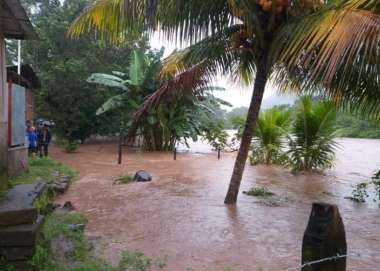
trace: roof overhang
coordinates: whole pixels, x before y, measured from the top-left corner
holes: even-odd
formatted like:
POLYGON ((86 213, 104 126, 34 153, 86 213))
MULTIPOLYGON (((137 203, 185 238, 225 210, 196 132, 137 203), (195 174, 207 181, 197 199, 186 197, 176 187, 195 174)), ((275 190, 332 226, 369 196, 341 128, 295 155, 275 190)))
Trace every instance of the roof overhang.
POLYGON ((26 64, 22 64, 24 65, 21 65, 21 75, 17 74, 18 66, 8 66, 7 69, 7 81, 9 82, 16 83, 25 87, 29 89, 33 89, 34 90, 42 87, 39 79, 38 77, 31 66, 26 64))
POLYGON ((0 0, 0 32, 5 38, 14 39, 35 39, 37 36, 29 19, 26 13, 19 0, 0 0))

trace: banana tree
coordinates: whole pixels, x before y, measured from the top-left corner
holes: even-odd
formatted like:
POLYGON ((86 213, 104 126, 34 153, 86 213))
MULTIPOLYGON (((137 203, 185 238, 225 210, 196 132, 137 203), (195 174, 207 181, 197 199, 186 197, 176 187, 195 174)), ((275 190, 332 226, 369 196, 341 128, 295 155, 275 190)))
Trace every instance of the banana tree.
POLYGON ((371 112, 380 112, 379 94, 380 84, 380 49, 380 5, 378 0, 220 0, 96 0, 73 23, 70 29, 70 35, 75 38, 84 33, 96 30, 100 36, 113 42, 120 42, 140 29, 144 29, 151 33, 157 30, 169 39, 176 40, 190 45, 183 50, 176 52, 166 64, 165 68, 183 70, 207 60, 209 74, 220 72, 232 75, 235 80, 253 83, 253 93, 242 138, 225 201, 228 204, 236 202, 247 157, 266 85, 270 79, 279 89, 322 94, 331 98, 337 103, 355 108, 364 107, 371 112))
POLYGON ((215 87, 209 87, 204 78, 205 74, 204 65, 198 65, 180 74, 173 75, 169 73, 161 74, 161 59, 163 51, 145 53, 140 49, 134 49, 130 61, 129 73, 115 72, 111 74, 93 74, 88 78, 88 82, 105 86, 116 89, 117 93, 109 99, 97 110, 97 115, 113 110, 121 110, 122 120, 120 135, 127 131, 127 136, 130 141, 135 141, 136 138, 143 138, 142 147, 147 150, 153 150, 164 151, 173 150, 176 142, 189 139, 197 140, 198 136, 202 134, 205 128, 205 120, 213 118, 211 106, 227 105, 225 102, 213 96, 212 91, 222 89, 215 87))

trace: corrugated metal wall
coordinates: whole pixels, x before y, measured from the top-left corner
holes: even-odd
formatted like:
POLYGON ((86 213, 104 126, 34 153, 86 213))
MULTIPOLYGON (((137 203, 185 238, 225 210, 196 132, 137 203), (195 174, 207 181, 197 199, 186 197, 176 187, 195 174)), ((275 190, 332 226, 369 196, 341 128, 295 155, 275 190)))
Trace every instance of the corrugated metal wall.
POLYGON ((16 84, 12 84, 11 93, 10 92, 11 100, 11 110, 10 119, 11 135, 10 140, 11 138, 10 145, 13 146, 21 146, 25 144, 25 88, 21 86, 16 84))

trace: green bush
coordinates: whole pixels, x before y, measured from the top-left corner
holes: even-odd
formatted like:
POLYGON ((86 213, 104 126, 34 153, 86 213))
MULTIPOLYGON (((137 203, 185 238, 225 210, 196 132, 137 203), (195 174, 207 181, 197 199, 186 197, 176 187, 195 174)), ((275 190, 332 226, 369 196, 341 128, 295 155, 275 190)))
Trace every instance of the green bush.
POLYGON ((80 145, 80 141, 79 140, 76 140, 72 141, 68 141, 64 144, 64 148, 67 153, 72 153, 76 151, 80 145))

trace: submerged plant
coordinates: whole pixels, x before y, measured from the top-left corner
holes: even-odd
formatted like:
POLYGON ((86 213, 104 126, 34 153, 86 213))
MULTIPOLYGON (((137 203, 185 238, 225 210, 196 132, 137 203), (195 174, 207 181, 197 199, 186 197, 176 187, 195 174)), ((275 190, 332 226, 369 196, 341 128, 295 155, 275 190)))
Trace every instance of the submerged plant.
POLYGON ((252 187, 250 190, 242 192, 245 194, 250 196, 261 197, 267 197, 272 196, 275 194, 268 189, 269 188, 263 187, 252 187))
POLYGON ((300 171, 321 170, 332 167, 335 157, 335 152, 337 145, 335 140, 336 134, 335 126, 336 116, 336 110, 334 105, 329 102, 321 101, 313 101, 311 97, 305 96, 301 97, 296 109, 295 121, 291 129, 291 136, 289 136, 289 151, 287 152, 289 157, 289 163, 294 171, 300 171))
POLYGON ((379 169, 372 177, 370 182, 363 182, 358 184, 354 186, 354 188, 352 192, 352 196, 348 198, 354 201, 364 203, 369 196, 368 192, 368 188, 373 187, 374 196, 373 201, 380 201, 380 171, 379 169))
POLYGON ((368 183, 360 183, 356 185, 355 186, 352 192, 352 196, 351 198, 353 201, 360 202, 364 203, 365 202, 367 197, 369 196, 367 190, 368 187, 368 183))
POLYGON ((115 180, 114 179, 114 183, 119 184, 127 184, 133 182, 133 180, 132 176, 128 175, 124 175, 119 177, 115 180))
POLYGON ((253 144, 252 153, 250 157, 251 164, 264 163, 268 165, 273 163, 276 164, 284 164, 285 160, 284 150, 285 136, 287 135, 287 131, 290 124, 290 111, 286 111, 275 107, 260 113, 255 130, 253 144))

